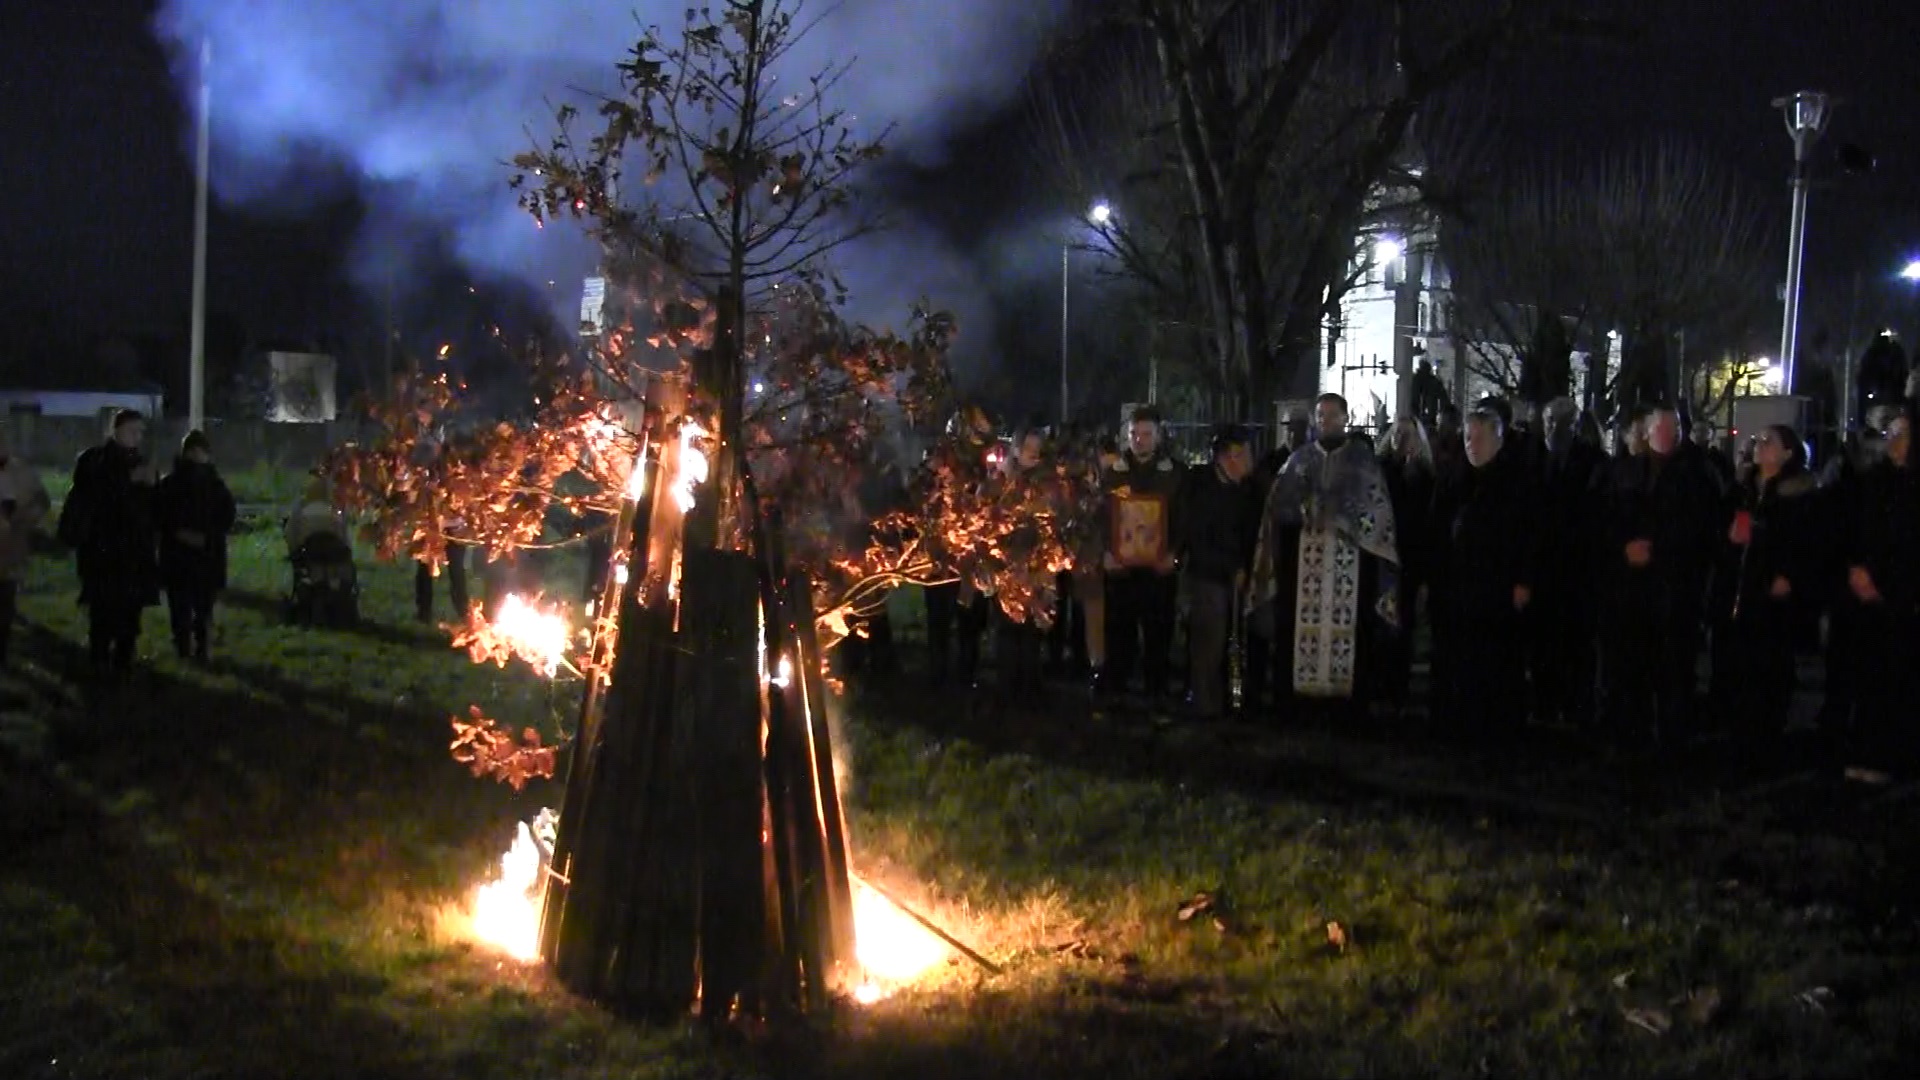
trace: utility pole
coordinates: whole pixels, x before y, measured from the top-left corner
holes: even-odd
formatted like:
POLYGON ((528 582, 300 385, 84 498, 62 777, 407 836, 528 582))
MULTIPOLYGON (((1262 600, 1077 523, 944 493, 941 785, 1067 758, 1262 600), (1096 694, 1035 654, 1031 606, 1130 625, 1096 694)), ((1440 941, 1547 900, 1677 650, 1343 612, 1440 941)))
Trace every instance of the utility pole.
POLYGON ((210 129, 211 88, 210 83, 211 47, 209 39, 203 39, 200 52, 200 75, 196 163, 195 215, 192 284, 192 306, 190 335, 189 424, 192 430, 202 430, 205 420, 205 350, 207 238, 209 203, 210 129))

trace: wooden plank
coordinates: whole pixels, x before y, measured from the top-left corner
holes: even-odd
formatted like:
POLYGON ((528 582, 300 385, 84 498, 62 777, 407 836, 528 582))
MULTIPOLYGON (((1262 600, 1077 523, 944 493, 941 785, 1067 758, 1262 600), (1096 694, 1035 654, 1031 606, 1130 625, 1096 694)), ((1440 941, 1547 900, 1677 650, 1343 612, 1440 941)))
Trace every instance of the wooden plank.
POLYGON ((736 999, 757 1012, 767 946, 765 804, 761 746, 763 719, 758 663, 759 572, 751 557, 738 553, 695 549, 683 553, 679 691, 674 727, 692 736, 698 813, 697 842, 701 873, 699 935, 701 1014, 711 1019, 726 1019, 736 999))
MULTIPOLYGON (((543 915, 542 952, 564 982, 590 993, 594 956, 604 948, 604 935, 612 929, 602 923, 604 856, 618 845, 605 832, 613 827, 607 800, 616 796, 604 789, 618 786, 618 777, 607 776, 608 714, 617 715, 633 697, 645 630, 636 621, 639 583, 645 579, 652 510, 661 485, 650 481, 637 505, 624 508, 617 525, 627 554, 629 578, 623 586, 612 573, 607 574, 600 604, 616 606, 622 615, 616 635, 614 667, 607 688, 590 684, 585 693, 556 838, 553 865, 560 877, 549 879, 543 915), (612 692, 624 683, 626 694, 612 692)), ((621 724, 612 725, 617 738, 621 724)), ((657 474, 657 461, 648 465, 657 474)))
POLYGON ((825 960, 829 980, 855 974, 855 945, 849 860, 843 807, 834 770, 834 749, 821 656, 814 620, 811 583, 803 573, 790 574, 787 590, 788 632, 794 644, 794 686, 804 689, 805 719, 825 850, 823 879, 820 884, 824 899, 828 939, 825 960))

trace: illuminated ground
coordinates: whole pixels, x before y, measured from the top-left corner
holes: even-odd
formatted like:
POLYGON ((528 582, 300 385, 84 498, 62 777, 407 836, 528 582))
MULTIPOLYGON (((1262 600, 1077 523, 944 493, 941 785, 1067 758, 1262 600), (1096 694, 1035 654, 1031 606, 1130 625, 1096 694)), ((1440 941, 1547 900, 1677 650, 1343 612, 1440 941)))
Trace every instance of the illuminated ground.
MULTIPOLYGON (((1919 1005, 1915 801, 1904 791, 1851 790, 1804 769, 1749 775, 1726 767, 1625 789, 1605 767, 1560 749, 1509 762, 1471 760, 1325 736, 1201 731, 1089 718, 1075 708, 977 708, 910 682, 854 694, 856 841, 867 873, 912 897, 1008 968, 997 980, 950 965, 928 986, 832 1020, 836 1038, 789 1033, 718 1050, 682 1029, 627 1025, 459 939, 459 907, 511 839, 514 818, 556 800, 552 788, 518 795, 468 777, 445 756, 447 714, 477 699, 505 718, 541 723, 550 703, 537 679, 475 668, 408 624, 408 575, 390 568, 369 575, 374 626, 357 635, 283 631, 270 608, 284 581, 273 535, 257 533, 235 552, 236 599, 207 672, 163 661, 135 694, 89 700, 65 679, 81 623, 65 566, 34 566, 16 661, 0 692, 0 1076, 631 1077, 799 1076, 980 1077, 1896 1075, 1908 1072, 1919 1005), (1200 890, 1225 892, 1217 908, 1180 920, 1181 904, 1200 890)), ((149 618, 149 652, 163 644, 159 612, 149 618)))

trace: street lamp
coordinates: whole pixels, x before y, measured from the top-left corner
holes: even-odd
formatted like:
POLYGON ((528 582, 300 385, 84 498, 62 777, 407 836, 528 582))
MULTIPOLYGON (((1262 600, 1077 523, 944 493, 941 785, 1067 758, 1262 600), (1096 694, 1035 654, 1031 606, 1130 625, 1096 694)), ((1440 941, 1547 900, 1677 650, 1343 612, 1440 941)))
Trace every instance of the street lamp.
MULTIPOLYGON (((1071 254, 1075 238, 1070 234, 1063 242, 1061 262, 1061 313, 1060 372, 1060 420, 1063 426, 1068 421, 1070 404, 1069 388, 1070 326, 1069 317, 1071 254)), ((1098 200, 1090 207, 1084 219, 1098 229, 1107 226, 1115 214, 1108 201, 1098 200)))
POLYGON ((1384 236, 1376 240, 1374 248, 1374 260, 1377 265, 1384 268, 1399 260, 1404 252, 1403 244, 1397 237, 1389 236, 1384 236))
POLYGON ((1920 259, 1915 259, 1907 264, 1900 273, 1901 277, 1909 281, 1920 283, 1920 259))
POLYGON ((1794 166, 1792 176, 1792 206, 1785 301, 1780 355, 1784 393, 1793 394, 1797 352, 1797 342, 1806 222, 1810 181, 1808 165, 1813 150, 1830 120, 1833 102, 1829 95, 1815 91, 1802 91, 1790 96, 1775 99, 1772 105, 1782 111, 1789 134, 1794 143, 1794 166))

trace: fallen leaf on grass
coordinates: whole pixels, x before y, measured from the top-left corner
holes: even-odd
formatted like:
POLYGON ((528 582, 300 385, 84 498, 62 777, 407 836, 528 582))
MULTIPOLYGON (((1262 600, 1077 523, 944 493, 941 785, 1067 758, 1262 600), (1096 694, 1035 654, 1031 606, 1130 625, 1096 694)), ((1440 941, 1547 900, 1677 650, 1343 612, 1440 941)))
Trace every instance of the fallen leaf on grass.
POLYGON ((1798 994, 1795 999, 1801 1006, 1809 1011, 1817 1013, 1825 1013, 1827 1009, 1834 1001, 1834 994, 1830 988, 1823 986, 1819 986, 1798 994))
POLYGON ((1327 940, 1329 945, 1338 951, 1344 953, 1350 944, 1348 933, 1339 921, 1329 921, 1326 925, 1327 940))
POLYGON ((1632 976, 1636 973, 1634 969, 1629 969, 1613 977, 1612 984, 1618 990, 1626 990, 1632 976))
POLYGON ((1672 1018, 1663 1010, 1655 1008, 1623 1008, 1622 1013, 1627 1022, 1657 1036, 1664 1036, 1672 1029, 1672 1018))
POLYGON ((1179 921, 1188 922, 1198 915, 1209 913, 1214 910, 1215 900, 1212 893, 1203 891, 1197 893, 1179 907, 1177 914, 1179 921))
POLYGON ((1684 1005, 1686 1018, 1694 1026, 1704 1027, 1711 1023, 1721 1006, 1722 998, 1716 986, 1696 988, 1675 1001, 1676 1005, 1684 1005))
POLYGON ((1099 959, 1100 955, 1092 943, 1084 939, 1075 939, 1049 946, 1050 951, 1058 955, 1067 956, 1077 959, 1092 960, 1099 959))

